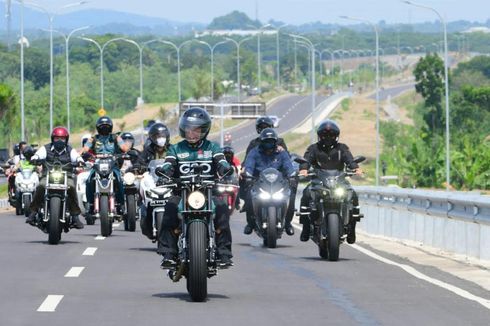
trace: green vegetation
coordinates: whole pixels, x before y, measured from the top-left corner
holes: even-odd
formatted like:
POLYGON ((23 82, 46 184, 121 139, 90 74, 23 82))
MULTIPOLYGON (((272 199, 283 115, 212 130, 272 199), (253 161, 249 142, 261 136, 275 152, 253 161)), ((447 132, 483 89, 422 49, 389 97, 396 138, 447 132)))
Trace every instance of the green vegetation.
MULTIPOLYGON (((413 105, 414 127, 392 122, 382 122, 381 129, 384 139, 384 149, 381 159, 387 162, 389 174, 397 174, 403 186, 433 187, 440 188, 445 187, 445 112, 442 108, 444 85, 441 81, 441 59, 436 56, 430 56, 420 61, 414 73, 417 80, 416 91, 424 97, 424 103, 413 105)), ((489 140, 490 128, 490 66, 490 57, 477 57, 466 63, 460 64, 450 76, 451 97, 450 108, 450 132, 451 186, 458 189, 468 190, 475 189, 490 189, 490 144, 489 140), (479 76, 478 82, 467 78, 470 75, 479 76), (459 89, 453 86, 460 85, 459 89)))

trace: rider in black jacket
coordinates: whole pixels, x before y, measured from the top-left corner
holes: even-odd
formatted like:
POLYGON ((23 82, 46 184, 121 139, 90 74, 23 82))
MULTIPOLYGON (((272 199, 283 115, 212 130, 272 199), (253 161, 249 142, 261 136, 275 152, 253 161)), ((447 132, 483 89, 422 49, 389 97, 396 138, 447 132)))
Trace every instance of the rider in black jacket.
POLYGON ((140 161, 142 165, 147 166, 150 161, 157 159, 165 159, 167 151, 170 145, 170 133, 166 125, 162 123, 154 123, 150 128, 148 135, 148 142, 145 144, 144 149, 140 157, 140 161))
MULTIPOLYGON (((307 176, 307 168, 329 169, 343 171, 345 167, 355 171, 357 175, 362 175, 362 170, 354 160, 353 156, 347 145, 338 142, 339 138, 340 130, 339 126, 332 120, 325 120, 319 126, 317 130, 318 142, 309 146, 305 152, 304 157, 308 162, 300 165, 300 175, 307 176)), ((310 209, 311 195, 308 187, 306 187, 303 192, 300 205, 300 223, 304 225, 300 237, 300 241, 308 241, 310 234, 310 222, 317 218, 310 209)), ((347 236, 347 242, 351 244, 355 242, 355 228, 357 220, 360 216, 358 199, 357 195, 354 191, 352 199, 354 208, 351 213, 353 218, 347 236)))
MULTIPOLYGON (((249 154, 250 150, 256 147, 260 144, 260 135, 262 131, 263 130, 267 128, 273 128, 273 122, 271 118, 267 116, 263 116, 256 119, 256 130, 259 136, 252 140, 249 144, 246 150, 246 154, 244 160, 242 161, 246 161, 246 156, 249 154)), ((278 138, 277 144, 278 148, 280 151, 284 150, 287 152, 288 150, 283 138, 278 138)))

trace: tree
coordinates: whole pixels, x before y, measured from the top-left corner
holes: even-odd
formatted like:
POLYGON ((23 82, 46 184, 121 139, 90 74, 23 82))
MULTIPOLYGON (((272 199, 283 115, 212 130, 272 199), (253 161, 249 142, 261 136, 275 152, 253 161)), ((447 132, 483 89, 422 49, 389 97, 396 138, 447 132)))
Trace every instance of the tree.
POLYGON ((431 133, 439 133, 443 130, 442 99, 444 84, 443 80, 444 74, 444 65, 442 59, 436 54, 429 54, 419 60, 414 71, 414 75, 416 80, 416 92, 422 95, 425 101, 425 106, 427 110, 424 114, 424 119, 431 133))
POLYGON ((10 143, 11 130, 16 130, 13 127, 15 119, 16 113, 16 101, 14 92, 11 87, 5 84, 0 84, 0 120, 5 122, 4 126, 8 126, 11 128, 4 128, 4 137, 8 139, 8 143, 10 143))

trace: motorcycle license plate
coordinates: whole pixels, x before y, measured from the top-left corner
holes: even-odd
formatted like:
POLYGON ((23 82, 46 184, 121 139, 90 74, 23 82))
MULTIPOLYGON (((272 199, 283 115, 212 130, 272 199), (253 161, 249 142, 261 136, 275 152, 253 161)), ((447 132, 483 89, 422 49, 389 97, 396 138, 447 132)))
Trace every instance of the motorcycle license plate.
POLYGON ((149 204, 152 206, 158 206, 165 205, 166 201, 164 200, 154 200, 149 204))

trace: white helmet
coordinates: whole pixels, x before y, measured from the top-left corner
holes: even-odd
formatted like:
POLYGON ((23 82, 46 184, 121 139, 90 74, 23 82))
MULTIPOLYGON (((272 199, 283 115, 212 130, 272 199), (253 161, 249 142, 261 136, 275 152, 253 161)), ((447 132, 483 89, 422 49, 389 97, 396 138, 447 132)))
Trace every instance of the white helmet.
POLYGON ((84 134, 81 138, 81 144, 82 148, 84 147, 86 142, 93 137, 92 136, 91 134, 84 134))

